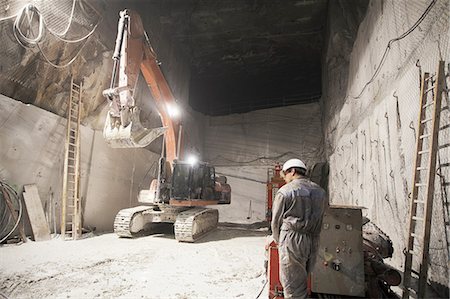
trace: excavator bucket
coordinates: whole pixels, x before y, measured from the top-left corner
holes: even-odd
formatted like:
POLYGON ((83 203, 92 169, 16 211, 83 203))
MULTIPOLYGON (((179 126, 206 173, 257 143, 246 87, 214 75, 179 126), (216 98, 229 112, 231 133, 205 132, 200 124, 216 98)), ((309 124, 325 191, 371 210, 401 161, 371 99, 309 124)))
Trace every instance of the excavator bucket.
POLYGON ((124 126, 120 117, 115 117, 108 113, 105 123, 103 134, 105 140, 112 148, 140 148, 145 147, 153 141, 165 133, 167 129, 166 127, 150 128, 145 128, 141 123, 139 117, 139 110, 134 108, 130 116, 130 120, 127 125, 124 126))

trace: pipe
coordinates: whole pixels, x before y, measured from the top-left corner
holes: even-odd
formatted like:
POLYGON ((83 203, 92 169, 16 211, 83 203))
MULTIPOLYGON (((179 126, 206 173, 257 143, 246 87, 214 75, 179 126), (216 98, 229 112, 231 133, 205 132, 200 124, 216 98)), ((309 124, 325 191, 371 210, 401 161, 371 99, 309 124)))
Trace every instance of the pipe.
POLYGON ((113 57, 112 57, 114 61, 113 72, 110 85, 111 90, 114 86, 116 80, 117 72, 120 56, 123 40, 125 29, 126 19, 130 18, 129 17, 128 12, 129 11, 125 10, 120 12, 120 19, 118 25, 118 32, 114 50, 113 57))

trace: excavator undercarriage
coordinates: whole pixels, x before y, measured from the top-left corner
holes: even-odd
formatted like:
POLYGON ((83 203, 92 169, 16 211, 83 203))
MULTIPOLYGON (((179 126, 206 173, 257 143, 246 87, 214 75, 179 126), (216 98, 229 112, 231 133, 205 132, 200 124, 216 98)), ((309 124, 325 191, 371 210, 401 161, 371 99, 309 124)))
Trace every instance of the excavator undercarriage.
POLYGON ((216 228, 218 223, 218 210, 202 207, 210 204, 229 204, 231 199, 231 190, 224 177, 215 177, 214 167, 204 164, 190 165, 190 163, 174 161, 174 170, 171 176, 164 172, 165 167, 161 167, 160 180, 153 180, 150 190, 141 190, 139 197, 140 202, 150 204, 121 210, 115 217, 114 226, 115 233, 121 237, 135 237, 155 223, 173 223, 175 236, 178 241, 185 242, 194 242, 216 228))
POLYGON ((121 210, 116 216, 114 223, 114 231, 118 236, 131 238, 137 236, 151 226, 157 223, 174 223, 174 228, 175 237, 178 241, 185 242, 194 242, 202 237, 215 228, 218 222, 218 211, 214 209, 203 208, 175 207, 167 205, 156 205, 154 206, 140 206, 121 210))

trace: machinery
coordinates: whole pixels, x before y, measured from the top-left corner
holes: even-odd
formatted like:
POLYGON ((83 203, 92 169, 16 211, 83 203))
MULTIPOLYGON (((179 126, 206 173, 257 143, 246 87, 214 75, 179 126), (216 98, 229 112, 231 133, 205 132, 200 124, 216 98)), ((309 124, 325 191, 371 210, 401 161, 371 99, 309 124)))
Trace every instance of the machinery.
POLYGON ((189 163, 180 160, 181 152, 182 127, 179 121, 171 118, 172 111, 177 110, 177 103, 161 70, 142 23, 141 19, 137 13, 129 10, 125 10, 120 13, 117 37, 113 57, 114 63, 110 88, 104 91, 103 95, 109 100, 109 109, 105 123, 103 134, 106 141, 111 147, 122 148, 145 147, 157 138, 163 136, 163 154, 159 161, 158 176, 151 183, 149 190, 142 190, 139 195, 139 201, 148 205, 121 210, 114 219, 114 230, 120 237, 131 237, 152 224, 161 222, 174 223, 175 236, 178 241, 193 242, 215 228, 218 222, 218 211, 203 206, 219 204, 229 204, 231 199, 231 189, 224 177, 216 177, 214 168, 206 163, 189 163), (145 128, 140 121, 140 109, 136 104, 135 93, 140 71, 149 87, 162 123, 162 128, 145 128))
MULTIPOLYGON (((388 236, 367 218, 362 217, 361 207, 345 206, 330 206, 324 215, 319 244, 318 254, 314 269, 308 279, 308 294, 313 298, 399 298, 390 290, 390 286, 398 286, 401 282, 400 272, 382 262, 384 258, 392 257, 393 251, 392 243, 388 236)), ((266 263, 269 299, 283 299, 283 289, 279 279, 279 258, 277 244, 272 241, 266 248, 266 263)), ((267 193, 267 220, 270 224, 273 200, 277 190, 284 185, 284 181, 280 176, 281 165, 276 164, 274 168, 268 170, 267 193)), ((317 163, 307 171, 307 176, 326 190, 328 180, 329 168, 327 163, 317 163)))
POLYGON ((313 271, 311 274, 311 291, 317 293, 364 297, 365 293, 364 272, 364 260, 362 246, 362 213, 360 208, 354 207, 335 206, 329 208, 324 215, 318 250, 316 263, 313 271))
MULTIPOLYGON (((398 286, 401 282, 401 276, 398 271, 383 263, 383 258, 392 257, 393 251, 392 242, 379 228, 361 215, 361 209, 357 207, 341 206, 330 206, 324 216, 317 259, 314 269, 308 280, 308 291, 311 298, 399 298, 390 290, 390 286, 398 286)), ((279 279, 278 252, 276 244, 272 242, 266 249, 268 253, 268 263, 267 272, 269 288, 269 298, 283 299, 283 290, 279 279)))

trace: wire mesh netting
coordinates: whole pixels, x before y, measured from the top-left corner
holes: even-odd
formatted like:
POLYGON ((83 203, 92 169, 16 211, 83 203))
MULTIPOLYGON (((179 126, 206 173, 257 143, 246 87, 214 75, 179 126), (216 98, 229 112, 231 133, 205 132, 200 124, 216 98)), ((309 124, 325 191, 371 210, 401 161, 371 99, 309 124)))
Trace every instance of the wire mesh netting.
POLYGON ((45 61, 55 67, 65 67, 75 60, 85 45, 88 38, 92 35, 100 21, 100 15, 94 8, 83 1, 71 0, 48 0, 22 1, 0 0, 0 28, 3 37, 0 46, 0 54, 2 58, 0 62, 0 73, 8 79, 29 88, 29 72, 36 69, 38 61, 29 58, 37 55, 41 61, 45 61))
MULTIPOLYGON (((416 145, 420 87, 420 78, 425 72, 436 73, 439 60, 446 60, 446 75, 450 72, 448 64, 450 59, 449 26, 450 2, 445 0, 427 1, 396 1, 372 2, 365 19, 361 25, 350 58, 348 86, 345 105, 334 111, 336 127, 330 126, 327 138, 333 148, 330 158, 330 188, 331 198, 336 202, 359 204, 367 207, 367 216, 380 225, 394 240, 395 252, 392 263, 399 268, 403 268, 403 256, 401 252, 406 247, 410 199, 416 145), (383 62, 384 51, 388 53, 383 62), (374 76, 378 68, 378 74, 374 76), (410 31, 417 24, 414 30, 410 31)), ((443 96, 438 147, 437 175, 434 188, 435 192, 430 247, 430 258, 429 279, 440 284, 448 284, 448 259, 450 247, 449 239, 450 235, 448 200, 450 173, 449 157, 450 153, 449 139, 450 123, 447 97, 443 96)), ((338 93, 331 83, 326 83, 330 87, 329 94, 338 93)), ((420 181, 424 183, 426 178, 422 176, 420 181)), ((330 78, 330 82, 336 81, 336 78, 330 78)), ((421 164, 427 164, 425 157, 421 164)), ((428 111, 425 118, 431 117, 428 111)), ((449 85, 450 77, 446 77, 449 85)), ((331 97, 330 102, 336 101, 331 97)))

